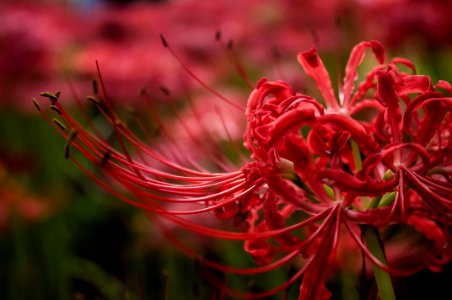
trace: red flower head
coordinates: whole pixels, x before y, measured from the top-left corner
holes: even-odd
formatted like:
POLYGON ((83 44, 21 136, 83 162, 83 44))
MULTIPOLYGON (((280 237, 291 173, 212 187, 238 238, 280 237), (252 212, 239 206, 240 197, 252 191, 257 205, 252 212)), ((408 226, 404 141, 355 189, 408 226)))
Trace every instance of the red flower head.
MULTIPOLYGON (((296 92, 285 82, 260 80, 249 97, 246 109, 247 126, 244 136, 244 145, 251 153, 251 160, 235 170, 218 157, 214 162, 223 172, 209 172, 195 161, 180 159, 180 153, 169 160, 168 154, 150 148, 128 129, 114 112, 105 94, 93 98, 112 127, 121 150, 117 150, 104 140, 96 127, 86 130, 64 110, 55 94, 45 93, 62 120, 50 122, 68 141, 66 155, 94 180, 114 195, 131 204, 151 212, 157 225, 161 217, 195 232, 212 237, 244 241, 244 248, 260 266, 253 268, 239 268, 223 265, 197 256, 177 240, 176 244, 208 266, 226 272, 249 275, 265 272, 295 261, 301 267, 293 276, 281 285, 264 292, 254 293, 240 292, 221 284, 223 289, 235 296, 254 298, 264 297, 282 291, 303 276, 298 299, 328 299, 330 295, 325 283, 341 237, 349 235, 358 249, 378 267, 392 274, 402 275, 416 271, 426 266, 436 269, 450 260, 451 239, 448 229, 452 222, 452 179, 451 98, 445 95, 452 93, 452 86, 443 80, 434 85, 429 77, 415 74, 413 64, 406 59, 396 58, 386 64, 385 51, 380 43, 372 41, 359 43, 352 51, 346 67, 344 81, 336 96, 326 68, 314 48, 298 55, 298 59, 305 71, 315 82, 323 99, 318 99, 296 92), (366 233, 377 228, 383 230, 393 224, 413 227, 432 242, 422 259, 401 270, 395 262, 386 263, 384 254, 379 256, 366 233), (184 216, 211 212, 219 219, 230 219, 232 226, 229 230, 210 228, 184 216), (92 173, 69 151, 69 147, 77 149, 114 181, 121 184, 129 193, 124 195, 121 188, 92 173), (367 49, 371 49, 378 63, 355 88, 359 67, 367 49), (172 203, 183 203, 186 210, 170 210, 172 203), (135 156, 130 155, 128 144, 135 148, 135 156), (413 74, 401 71, 400 67, 410 69, 413 74)), ((49 121, 48 114, 40 112, 49 121)))

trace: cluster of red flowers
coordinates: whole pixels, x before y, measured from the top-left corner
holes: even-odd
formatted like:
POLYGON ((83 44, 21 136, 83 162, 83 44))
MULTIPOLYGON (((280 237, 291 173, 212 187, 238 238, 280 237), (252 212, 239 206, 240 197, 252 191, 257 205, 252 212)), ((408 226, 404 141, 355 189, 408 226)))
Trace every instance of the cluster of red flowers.
POLYGON ((23 108, 22 99, 27 99, 44 88, 64 87, 68 77, 79 92, 83 90, 83 80, 94 75, 93 60, 101 58, 103 72, 109 75, 106 82, 114 98, 129 102, 141 87, 157 90, 161 84, 169 87, 173 95, 182 95, 186 87, 186 76, 163 48, 159 47, 158 33, 163 32, 178 41, 178 48, 186 61, 194 62, 192 69, 203 76, 207 82, 217 82, 225 78, 223 53, 227 45, 248 50, 247 60, 255 64, 272 58, 271 48, 277 45, 280 53, 292 52, 307 45, 312 41, 310 28, 316 28, 316 35, 323 48, 331 48, 334 41, 331 37, 335 22, 327 22, 336 10, 336 5, 318 7, 323 10, 322 18, 316 17, 299 19, 293 12, 300 13, 300 5, 295 10, 291 1, 280 1, 268 0, 257 3, 249 0, 204 2, 194 1, 166 1, 152 4, 141 0, 126 6, 98 5, 88 9, 81 5, 65 3, 59 4, 54 1, 2 0, 0 12, 0 103, 23 108), (235 40, 224 43, 213 42, 212 34, 219 27, 230 36, 235 40), (265 33, 266 39, 256 38, 265 33))
MULTIPOLYGON (((395 58, 386 64, 385 51, 380 43, 373 41, 359 43, 352 51, 345 70, 345 78, 336 95, 326 68, 314 48, 297 56, 304 70, 315 81, 323 100, 296 92, 285 82, 260 80, 249 97, 246 109, 247 126, 243 143, 252 155, 238 170, 215 155, 211 155, 221 172, 210 172, 198 162, 184 157, 182 148, 177 157, 170 159, 164 151, 156 151, 141 140, 119 119, 105 93, 91 97, 113 128, 120 150, 108 144, 96 128, 86 129, 65 111, 58 100, 60 94, 44 93, 60 118, 53 120, 37 105, 42 114, 67 140, 66 154, 91 178, 120 199, 152 213, 155 224, 163 224, 157 220, 163 218, 194 232, 216 238, 244 241, 244 248, 260 266, 255 268, 242 268, 227 266, 196 256, 202 262, 211 268, 231 273, 251 275, 269 271, 297 260, 300 269, 282 285, 260 293, 244 293, 222 285, 225 291, 239 297, 265 297, 283 290, 302 277, 299 299, 326 299, 331 296, 325 285, 328 268, 336 258, 338 246, 347 236, 375 266, 395 275, 409 274, 425 267, 437 270, 452 258, 450 228, 452 224, 452 113, 452 85, 446 81, 432 82, 428 76, 415 74, 415 67, 408 59, 395 58), (397 224, 411 227, 426 238, 421 257, 403 268, 375 254, 364 237, 364 231, 370 228, 384 229, 397 224), (205 214, 232 221, 229 229, 206 227, 187 216, 194 214, 205 214), (367 49, 371 49, 378 62, 377 66, 369 71, 362 82, 356 84, 358 69, 364 58, 367 49), (104 171, 101 177, 92 172, 70 151, 73 147, 104 171), (184 209, 173 209, 175 204, 183 204, 184 209), (136 151, 132 157, 129 146, 133 146, 136 151)), ((241 105, 223 98, 225 101, 243 111, 241 105)), ((181 244, 181 248, 188 252, 188 248, 181 244)))

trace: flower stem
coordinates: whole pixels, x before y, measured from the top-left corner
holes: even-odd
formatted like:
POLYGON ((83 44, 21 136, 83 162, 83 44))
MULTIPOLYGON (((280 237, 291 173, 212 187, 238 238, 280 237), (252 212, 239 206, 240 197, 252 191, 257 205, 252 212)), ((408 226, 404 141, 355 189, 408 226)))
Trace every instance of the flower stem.
MULTIPOLYGON (((380 298, 382 300, 396 300, 395 296, 390 275, 388 273, 377 266, 373 265, 372 267, 375 278, 379 292, 380 298)), ((383 246, 379 237, 378 229, 367 225, 364 229, 364 237, 368 248, 371 253, 382 262, 386 264, 386 261, 383 246)))
POLYGON ((361 170, 362 168, 362 161, 359 146, 354 140, 351 140, 351 147, 353 155, 356 171, 357 172, 361 170))
MULTIPOLYGON (((386 260, 384 252, 383 245, 379 236, 379 233, 377 228, 369 226, 363 226, 362 228, 366 244, 370 252, 383 263, 386 264, 386 260)), ((379 292, 380 300, 395 300, 395 296, 390 275, 385 271, 374 264, 372 267, 379 292)), ((351 145, 356 171, 357 172, 362 169, 362 159, 358 144, 353 140, 351 140, 351 145)), ((392 194, 384 197, 379 197, 372 199, 369 204, 369 208, 376 208, 389 202, 395 198, 392 194), (381 200, 384 198, 384 201, 381 200)))

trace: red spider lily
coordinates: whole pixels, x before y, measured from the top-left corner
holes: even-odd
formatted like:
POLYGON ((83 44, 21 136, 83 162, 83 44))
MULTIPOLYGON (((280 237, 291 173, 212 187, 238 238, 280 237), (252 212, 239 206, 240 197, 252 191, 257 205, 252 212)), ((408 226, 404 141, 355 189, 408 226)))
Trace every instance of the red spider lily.
MULTIPOLYGON (((266 297, 284 290, 302 277, 299 299, 328 299, 330 294, 325 285, 329 268, 335 258, 339 241, 345 233, 374 265, 394 275, 409 274, 428 266, 436 270, 450 259, 451 237, 448 230, 452 222, 451 129, 451 112, 452 98, 446 96, 452 89, 449 83, 442 81, 434 85, 429 77, 407 73, 400 70, 400 64, 414 72, 414 65, 408 60, 397 58, 385 64, 385 51, 380 43, 372 41, 359 43, 352 51, 346 67, 343 85, 338 87, 339 97, 334 91, 327 71, 315 49, 300 53, 297 58, 305 71, 317 84, 323 101, 296 92, 285 82, 260 80, 249 97, 246 112, 247 126, 244 136, 244 145, 251 153, 251 159, 238 169, 210 154, 217 172, 211 172, 197 162, 172 147, 169 152, 177 151, 176 159, 168 158, 167 153, 150 148, 131 131, 113 110, 106 94, 91 97, 111 126, 120 150, 107 143, 96 127, 86 129, 66 112, 58 100, 60 94, 44 93, 60 118, 51 121, 48 115, 39 109, 41 113, 67 140, 66 155, 89 176, 113 195, 152 214, 152 218, 180 248, 211 268, 231 273, 252 275, 268 271, 296 261, 302 268, 281 285, 260 293, 249 293, 237 291, 220 282, 215 282, 225 291, 235 296, 250 298, 266 297), (405 268, 397 268, 377 258, 361 237, 368 228, 384 229, 393 224, 410 225, 433 242, 423 259, 405 268), (214 238, 244 241, 244 248, 260 267, 246 268, 227 266, 200 257, 174 237, 165 227, 161 219, 169 220, 191 231, 214 238), (185 216, 212 212, 217 219, 231 219, 231 229, 211 228, 185 216), (367 49, 371 49, 378 63, 355 89, 359 66, 367 49), (75 148, 119 185, 110 183, 106 178, 90 171, 69 149, 75 148), (178 210, 174 204, 184 204, 184 210, 178 210), (134 148, 133 157, 130 151, 130 146, 134 148)), ((221 98, 240 110, 240 104, 221 98)))
POLYGON ((239 56, 251 64, 259 64, 272 58, 271 47, 278 46, 278 67, 287 77, 296 72, 296 67, 285 63, 285 53, 291 53, 312 43, 312 28, 316 29, 316 39, 323 49, 331 49, 336 42, 333 38, 335 30, 334 17, 344 5, 335 0, 320 4, 315 1, 294 7, 293 1, 269 0, 259 2, 246 0, 205 2, 193 1, 164 1, 160 3, 145 3, 138 1, 120 7, 105 5, 87 7, 78 1, 63 3, 59 1, 48 1, 44 4, 33 1, 14 1, 2 0, 0 14, 0 85, 1 103, 23 109, 21 99, 27 99, 45 87, 51 88, 65 86, 66 77, 70 76, 78 91, 83 90, 80 81, 95 74, 92 61, 101 57, 103 73, 109 74, 106 82, 113 97, 122 101, 131 101, 130 91, 137 91, 144 87, 153 91, 163 84, 171 89, 172 95, 183 95, 188 80, 165 50, 160 48, 157 33, 164 32, 177 40, 180 53, 191 64, 191 69, 201 75, 205 81, 217 83, 226 79, 224 70, 228 61, 238 64, 239 56), (307 14, 309 10, 322 11, 322 17, 297 18, 299 13, 307 14), (219 28, 224 32, 222 41, 214 42, 213 33, 219 28), (255 38, 265 33, 266 39, 255 38), (234 37, 234 41, 228 41, 229 37, 234 37), (239 48, 248 50, 238 52, 239 48), (240 47, 228 47, 233 44, 240 47), (226 53, 228 60, 222 57, 226 53))

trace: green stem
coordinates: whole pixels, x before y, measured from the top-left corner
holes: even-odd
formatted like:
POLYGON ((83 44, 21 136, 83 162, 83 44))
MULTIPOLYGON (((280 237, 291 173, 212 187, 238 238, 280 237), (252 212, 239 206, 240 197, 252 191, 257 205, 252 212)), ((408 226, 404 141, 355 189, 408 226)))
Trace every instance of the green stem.
MULTIPOLYGON (((380 239, 378 229, 370 226, 363 226, 362 229, 367 247, 372 254, 383 263, 386 264, 386 260, 382 243, 380 239)), ((380 300, 395 300, 395 296, 390 275, 385 271, 373 264, 372 268, 380 295, 380 300)), ((387 205, 393 201, 394 201, 396 193, 391 193, 382 197, 377 197, 371 200, 368 207, 370 209, 387 205)), ((353 140, 351 140, 351 145, 356 171, 357 172, 362 169, 362 160, 359 145, 353 140)))
MULTIPOLYGON (((378 229, 374 227, 368 226, 363 227, 364 236, 367 247, 372 254, 379 260, 383 263, 387 264, 383 245, 379 235, 378 229)), ((390 275, 385 271, 374 264, 372 267, 375 278, 379 292, 380 298, 382 300, 395 300, 395 295, 390 275)), ((381 207, 389 204, 395 199, 396 193, 390 193, 381 197, 377 197, 371 200, 369 207, 371 209, 381 207)))
POLYGON ((356 171, 357 172, 359 172, 362 168, 362 161, 359 146, 354 140, 351 140, 351 147, 353 155, 356 171))
MULTIPOLYGON (((380 268, 374 264, 372 267, 375 278, 379 292, 380 298, 382 300, 396 300, 395 296, 390 275, 385 271, 380 268)), ((364 235, 367 246, 371 253, 383 263, 386 264, 385 254, 384 253, 383 246, 379 237, 378 229, 373 227, 364 227, 364 235)))

